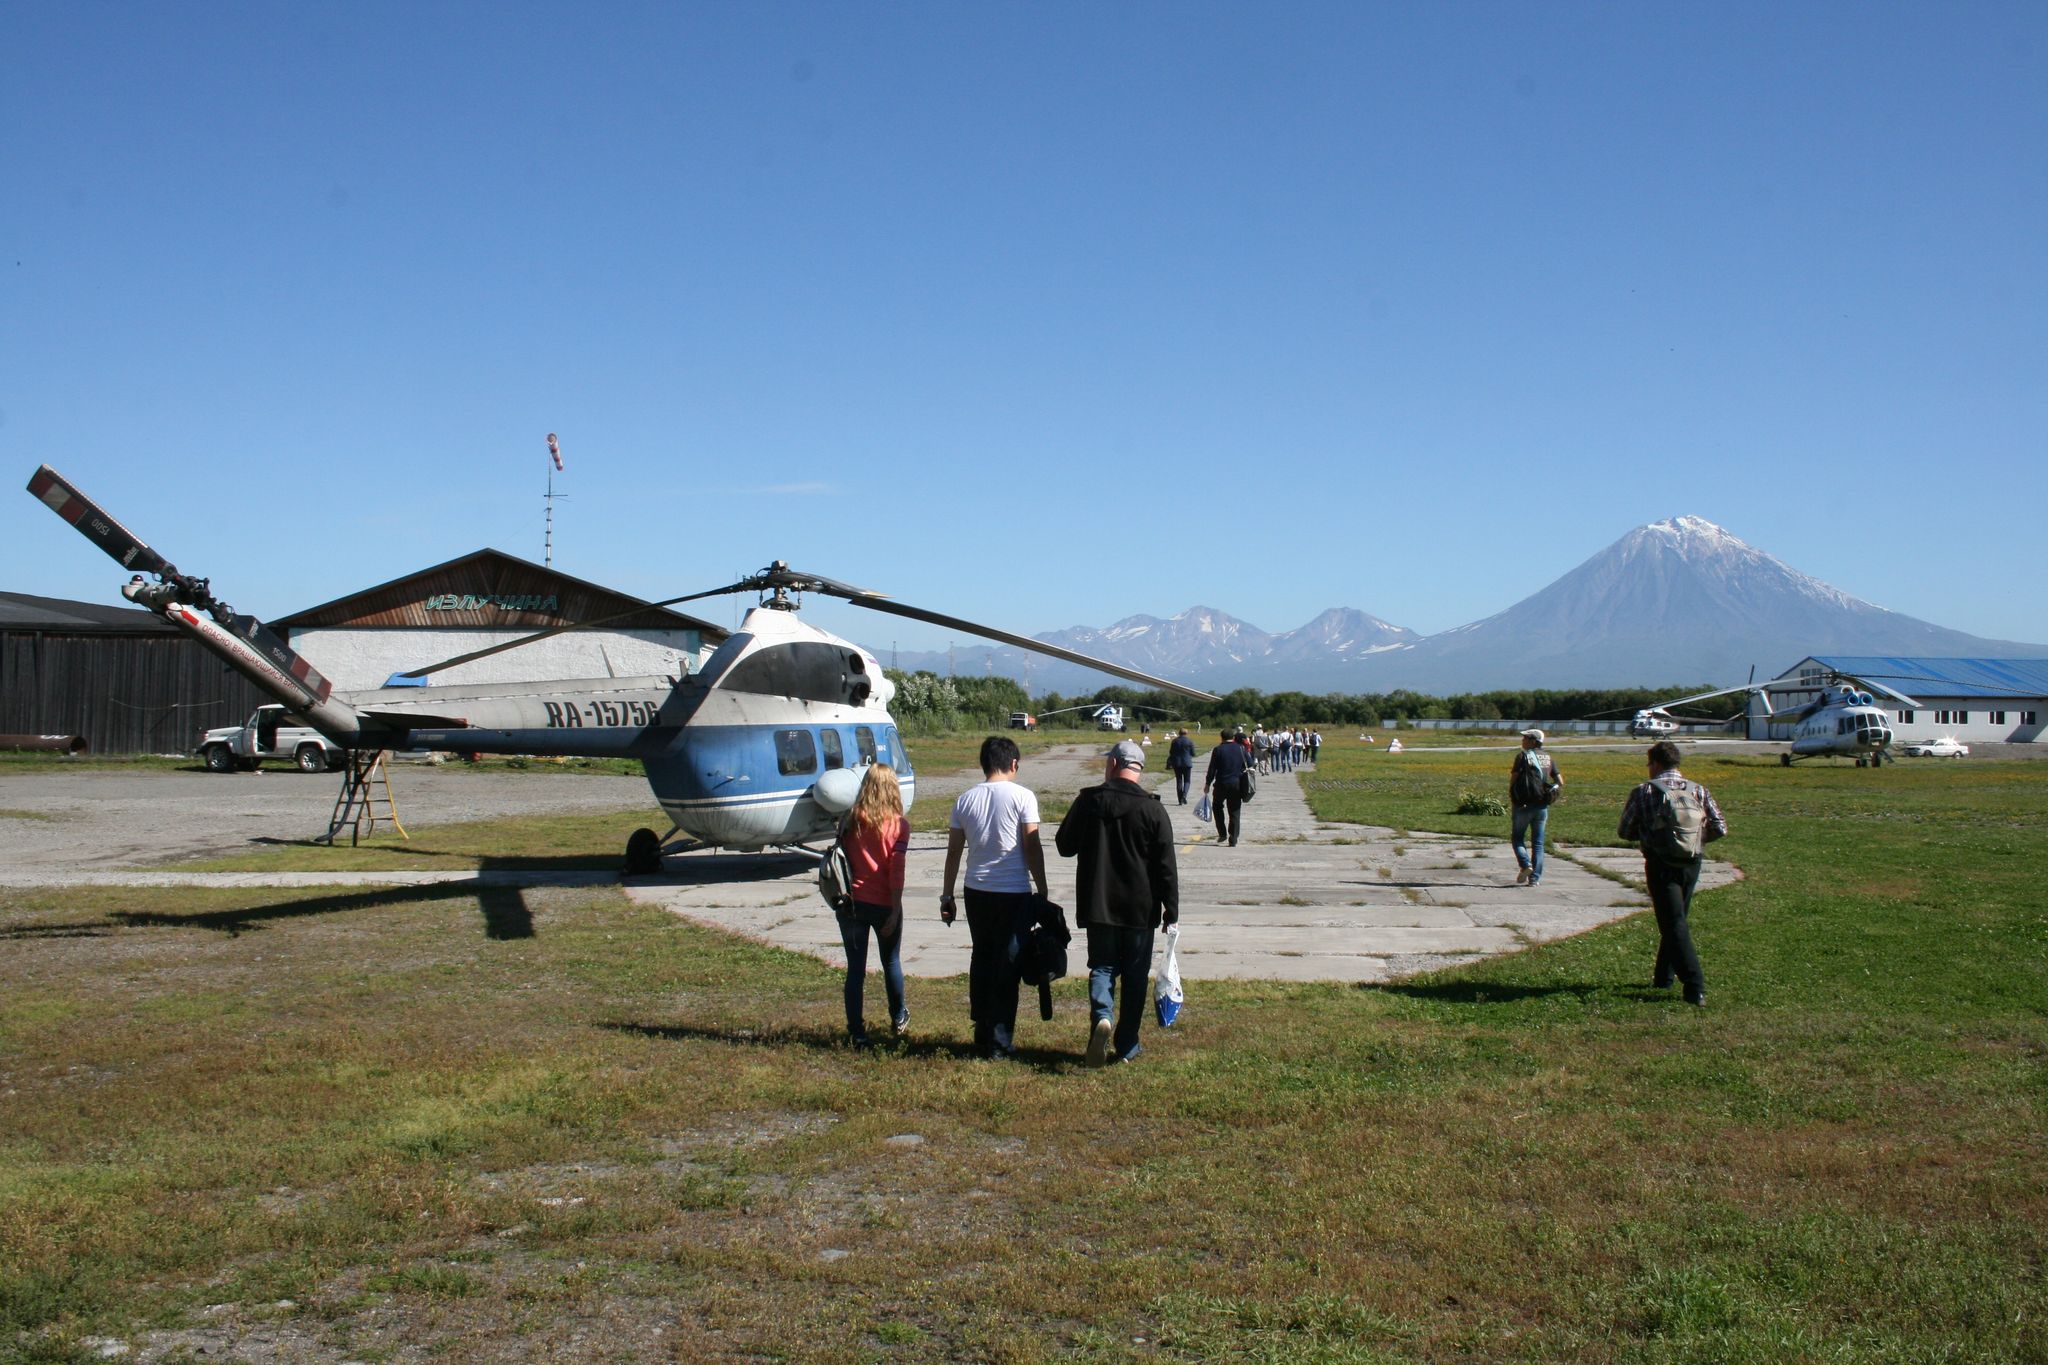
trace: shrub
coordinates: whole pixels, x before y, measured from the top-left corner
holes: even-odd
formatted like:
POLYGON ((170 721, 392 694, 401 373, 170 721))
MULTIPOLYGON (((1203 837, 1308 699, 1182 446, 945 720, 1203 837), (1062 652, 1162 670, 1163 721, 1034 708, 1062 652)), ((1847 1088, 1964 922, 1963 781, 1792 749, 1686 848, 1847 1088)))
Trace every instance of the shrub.
POLYGON ((1454 813, 1466 815, 1505 816, 1509 813, 1505 802, 1497 796, 1485 795, 1469 790, 1460 790, 1454 813))

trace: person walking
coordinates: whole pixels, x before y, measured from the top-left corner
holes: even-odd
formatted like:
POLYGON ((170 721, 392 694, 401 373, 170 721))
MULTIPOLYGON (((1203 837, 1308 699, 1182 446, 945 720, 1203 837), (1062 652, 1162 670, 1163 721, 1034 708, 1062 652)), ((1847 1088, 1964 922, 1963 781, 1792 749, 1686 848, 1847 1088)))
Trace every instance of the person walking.
POLYGON ((1311 730, 1309 744, 1309 760, 1311 768, 1319 763, 1319 753, 1323 742, 1319 730, 1311 730))
POLYGON ((1231 731, 1225 730, 1220 742, 1211 752, 1205 776, 1204 794, 1212 798, 1212 812, 1219 842, 1227 841, 1230 846, 1237 846, 1241 830, 1242 788, 1244 775, 1252 762, 1251 755, 1231 731))
POLYGON ((875 936, 893 1033, 900 1037, 907 1031, 909 1019, 901 961, 902 915, 909 829, 903 810, 900 783, 892 766, 880 763, 870 766, 856 800, 841 826, 841 840, 852 874, 851 905, 836 913, 846 959, 844 1002, 849 1037, 857 1048, 870 1044, 864 1021, 864 990, 869 932, 875 936))
POLYGON ((985 781, 960 794, 952 810, 942 884, 941 919, 950 926, 956 916, 955 885, 966 859, 965 904, 971 940, 969 983, 975 1050, 984 1057, 1013 1055, 1018 998, 1018 954, 1033 921, 1032 892, 1048 897, 1036 794, 1016 780, 1022 758, 1016 743, 1005 735, 985 738, 979 754, 985 781))
POLYGON ((1193 768, 1196 755, 1196 746, 1185 727, 1178 730, 1169 748, 1168 766, 1174 775, 1178 805, 1187 805, 1191 785, 1193 768))
POLYGON ((1081 790, 1056 832, 1055 845, 1060 856, 1077 858, 1076 921, 1087 933, 1091 1022, 1086 1054, 1087 1064, 1100 1067, 1112 1057, 1122 1064, 1137 1058, 1155 931, 1178 920, 1178 889, 1173 825, 1158 797, 1139 786, 1145 759, 1140 746, 1122 740, 1106 752, 1102 784, 1081 790))
POLYGON ((1521 750, 1512 763, 1509 788, 1511 811, 1511 843, 1518 865, 1517 885, 1537 885, 1542 878, 1548 809, 1564 784, 1553 757, 1543 748, 1547 736, 1541 729, 1533 728, 1521 731, 1521 750), (1523 844, 1525 835, 1529 836, 1529 848, 1525 854, 1523 844))
POLYGON ((1704 975, 1689 929, 1689 906, 1699 878, 1703 845, 1726 835, 1727 823, 1708 789, 1683 777, 1679 769, 1681 755, 1676 743, 1660 740, 1646 752, 1650 779, 1631 790, 1618 825, 1618 837, 1639 842, 1644 858, 1645 875, 1659 932, 1659 946, 1653 970, 1652 987, 1666 989, 1678 978, 1686 1003, 1700 1007, 1705 1001, 1704 975))

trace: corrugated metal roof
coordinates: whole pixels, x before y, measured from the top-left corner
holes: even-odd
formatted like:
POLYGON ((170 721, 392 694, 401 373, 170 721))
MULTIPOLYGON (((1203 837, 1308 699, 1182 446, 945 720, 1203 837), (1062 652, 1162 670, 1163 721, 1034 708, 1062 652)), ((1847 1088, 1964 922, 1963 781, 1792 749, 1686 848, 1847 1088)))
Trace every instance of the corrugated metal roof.
POLYGON ((91 603, 0 591, 0 628, 9 631, 34 631, 81 634, 153 634, 176 633, 176 629, 152 613, 139 608, 91 603))
POLYGON ((2048 698, 2048 659, 1942 658, 1898 656, 1828 656, 1813 656, 1817 663, 1848 675, 1882 681, 1911 694, 1944 697, 1982 697, 1994 699, 2048 698))

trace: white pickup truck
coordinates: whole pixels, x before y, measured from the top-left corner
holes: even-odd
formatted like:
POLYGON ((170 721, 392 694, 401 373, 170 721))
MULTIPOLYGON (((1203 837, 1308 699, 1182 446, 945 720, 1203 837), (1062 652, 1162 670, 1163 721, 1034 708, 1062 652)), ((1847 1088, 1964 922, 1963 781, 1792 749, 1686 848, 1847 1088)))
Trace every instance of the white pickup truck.
POLYGON ((195 749, 211 772, 226 773, 256 770, 263 759, 290 759, 304 772, 323 772, 341 766, 346 752, 278 704, 259 707, 243 725, 206 730, 195 749))

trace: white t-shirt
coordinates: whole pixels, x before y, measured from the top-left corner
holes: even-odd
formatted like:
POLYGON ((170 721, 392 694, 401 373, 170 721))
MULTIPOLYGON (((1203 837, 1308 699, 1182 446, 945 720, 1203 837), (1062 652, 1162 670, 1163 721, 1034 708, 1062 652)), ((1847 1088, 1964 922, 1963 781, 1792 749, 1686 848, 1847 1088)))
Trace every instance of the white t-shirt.
POLYGON ((1024 827, 1041 823, 1035 792, 1014 781, 988 781, 969 789, 957 799, 948 824, 966 834, 965 885, 973 889, 1001 893, 1030 893, 1033 884, 1020 846, 1024 827))

